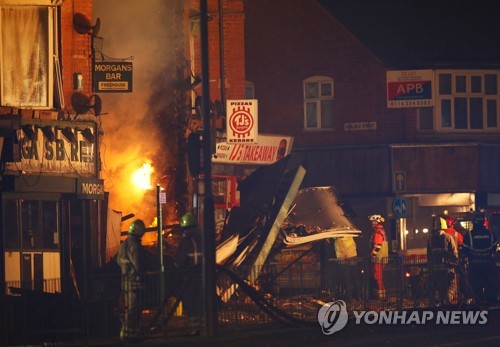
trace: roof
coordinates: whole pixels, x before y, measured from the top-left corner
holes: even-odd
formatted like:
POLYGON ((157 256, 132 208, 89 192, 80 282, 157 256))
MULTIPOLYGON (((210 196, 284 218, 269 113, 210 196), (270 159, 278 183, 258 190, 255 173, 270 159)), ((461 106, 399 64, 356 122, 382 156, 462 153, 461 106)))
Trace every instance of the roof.
POLYGON ((500 67, 500 22, 496 8, 496 1, 480 0, 422 0, 416 1, 386 0, 317 0, 363 44, 388 66, 411 68, 463 68, 500 67))

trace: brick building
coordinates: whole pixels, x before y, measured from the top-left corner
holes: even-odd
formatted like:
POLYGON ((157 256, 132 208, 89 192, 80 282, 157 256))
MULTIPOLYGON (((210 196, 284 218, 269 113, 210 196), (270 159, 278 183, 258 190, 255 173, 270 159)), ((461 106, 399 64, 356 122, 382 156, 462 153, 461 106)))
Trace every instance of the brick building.
POLYGON ((387 217, 394 249, 422 247, 427 237, 421 230, 429 228, 432 213, 461 213, 481 208, 496 211, 500 206, 500 159, 499 155, 500 133, 499 54, 477 37, 495 39, 494 35, 483 33, 496 27, 478 23, 474 29, 489 29, 477 34, 473 44, 469 44, 471 27, 457 25, 451 33, 440 27, 440 23, 455 23, 455 16, 444 17, 455 5, 445 6, 419 6, 418 11, 396 12, 397 2, 387 1, 382 4, 366 1, 346 4, 325 1, 325 7, 315 0, 273 1, 245 0, 245 61, 247 82, 254 88, 254 97, 259 100, 259 131, 292 135, 294 139, 293 157, 307 169, 304 186, 335 186, 341 197, 353 207, 355 224, 369 233, 370 227, 366 215, 379 212, 387 217), (389 87, 410 88, 411 80, 420 86, 426 84, 420 92, 395 94, 389 87), (425 27, 417 23, 434 14, 425 27), (435 46, 441 35, 445 37, 439 46, 435 46))
POLYGON ((103 223, 102 212, 106 210, 103 185, 100 173, 98 117, 100 110, 99 98, 92 93, 92 43, 95 27, 92 21, 92 2, 81 0, 52 1, 46 0, 2 1, 0 8, 2 41, 0 114, 2 153, 0 234, 1 240, 0 280, 2 293, 8 293, 11 287, 49 292, 73 291, 81 284, 74 281, 74 275, 83 275, 84 263, 90 269, 102 263, 103 247, 103 223))

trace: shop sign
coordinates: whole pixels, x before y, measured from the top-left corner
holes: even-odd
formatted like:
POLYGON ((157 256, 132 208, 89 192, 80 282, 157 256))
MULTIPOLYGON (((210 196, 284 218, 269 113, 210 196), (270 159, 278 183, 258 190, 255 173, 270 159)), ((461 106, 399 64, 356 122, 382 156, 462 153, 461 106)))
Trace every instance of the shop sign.
POLYGON ((100 179, 90 178, 80 178, 76 180, 77 188, 76 186, 77 197, 80 199, 92 199, 92 200, 96 199, 100 200, 104 199, 104 180, 100 179))
POLYGON ((226 115, 227 143, 238 143, 245 144, 257 142, 258 128, 258 116, 257 118, 258 102, 256 99, 242 99, 238 100, 227 100, 226 107, 227 108, 226 115))
POLYGON ((288 136, 260 135, 257 138, 257 143, 240 143, 236 144, 228 143, 218 143, 216 146, 216 153, 212 158, 213 163, 247 164, 271 164, 281 159, 286 155, 290 154, 294 137, 288 136))
POLYGON ((41 174, 47 173, 54 174, 88 174, 95 175, 96 169, 96 141, 93 126, 88 124, 80 123, 78 129, 71 123, 66 124, 61 122, 56 125, 44 125, 26 124, 22 128, 31 130, 19 130, 21 153, 21 162, 6 162, 6 172, 34 173, 41 174), (43 131, 50 132, 52 138, 49 140, 43 131), (86 139, 82 133, 86 135, 86 139))
POLYGON ((432 93, 433 83, 433 70, 404 70, 402 71, 387 71, 387 108, 394 108, 428 107, 434 106, 434 102, 432 93))
POLYGON ((132 81, 133 67, 131 62, 96 62, 94 65, 94 80, 95 92, 101 93, 106 92, 110 93, 127 92, 132 92, 132 81))

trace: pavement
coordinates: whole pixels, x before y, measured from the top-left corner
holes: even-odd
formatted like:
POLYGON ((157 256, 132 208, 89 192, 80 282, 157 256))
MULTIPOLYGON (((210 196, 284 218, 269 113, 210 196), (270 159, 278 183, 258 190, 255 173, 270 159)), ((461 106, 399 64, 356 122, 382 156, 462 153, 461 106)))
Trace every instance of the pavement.
POLYGON ((231 346, 239 347, 254 346, 262 347, 281 346, 404 346, 500 346, 500 308, 489 308, 487 312, 487 322, 483 324, 461 324, 447 325, 430 322, 423 324, 403 324, 392 325, 386 324, 356 324, 355 319, 349 319, 345 328, 330 335, 323 334, 320 325, 307 327, 297 327, 269 324, 258 327, 250 327, 236 331, 219 331, 212 337, 201 336, 192 332, 176 332, 166 336, 150 337, 126 343, 121 342, 118 338, 99 341, 90 341, 79 345, 98 346, 196 346, 218 347, 231 346))

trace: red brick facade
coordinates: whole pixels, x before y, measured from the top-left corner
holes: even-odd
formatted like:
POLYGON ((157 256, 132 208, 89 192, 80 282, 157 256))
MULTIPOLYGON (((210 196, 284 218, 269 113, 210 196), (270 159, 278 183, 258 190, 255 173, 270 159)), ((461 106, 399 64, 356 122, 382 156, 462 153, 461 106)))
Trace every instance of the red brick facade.
POLYGON ((392 110, 386 108, 385 70, 383 64, 317 2, 309 0, 278 1, 252 0, 245 2, 246 20, 245 24, 246 64, 246 79, 255 84, 255 98, 259 100, 259 131, 266 133, 289 134, 295 137, 294 147, 313 147, 344 144, 361 144, 394 142, 411 140, 414 136, 415 118, 412 111, 392 110), (312 76, 326 76, 332 78, 334 83, 334 130, 304 131, 303 80, 312 76), (345 124, 364 122, 375 121, 377 130, 344 131, 345 124))
MULTIPOLYGON (((243 4, 243 0, 221 0, 223 8, 223 53, 224 73, 226 81, 225 86, 225 99, 235 99, 244 98, 245 92, 245 62, 244 39, 244 22, 245 18, 243 4)), ((210 98, 213 100, 221 98, 221 90, 220 86, 221 76, 220 70, 221 56, 220 36, 219 29, 220 19, 219 0, 208 0, 208 7, 209 20, 208 25, 209 72, 210 84, 210 98)), ((200 75, 200 37, 198 29, 192 32, 194 40, 194 55, 195 73, 200 75)), ((193 0, 190 2, 191 12, 199 13, 199 1, 193 0)), ((197 90, 201 92, 201 87, 197 90)))
POLYGON ((83 77, 83 88, 82 92, 88 95, 92 94, 92 57, 91 34, 80 34, 74 29, 73 22, 73 17, 76 13, 80 13, 87 17, 92 25, 96 24, 92 17, 92 1, 78 0, 66 0, 61 7, 61 47, 62 53, 61 62, 62 66, 63 86, 65 103, 67 107, 71 107, 71 95, 74 91, 73 86, 73 73, 81 73, 83 77))

